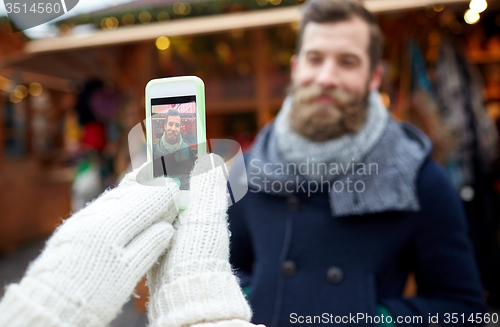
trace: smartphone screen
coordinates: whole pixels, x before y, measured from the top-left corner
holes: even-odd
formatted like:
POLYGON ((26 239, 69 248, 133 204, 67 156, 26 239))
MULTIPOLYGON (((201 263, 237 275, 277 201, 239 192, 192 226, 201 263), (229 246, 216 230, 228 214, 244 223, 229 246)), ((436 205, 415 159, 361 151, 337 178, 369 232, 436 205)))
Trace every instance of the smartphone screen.
POLYGON ((152 136, 153 170, 154 177, 168 176, 172 178, 178 183, 181 190, 189 190, 189 176, 197 157, 197 144, 196 99, 196 95, 189 95, 185 96, 156 98, 151 98, 152 136))

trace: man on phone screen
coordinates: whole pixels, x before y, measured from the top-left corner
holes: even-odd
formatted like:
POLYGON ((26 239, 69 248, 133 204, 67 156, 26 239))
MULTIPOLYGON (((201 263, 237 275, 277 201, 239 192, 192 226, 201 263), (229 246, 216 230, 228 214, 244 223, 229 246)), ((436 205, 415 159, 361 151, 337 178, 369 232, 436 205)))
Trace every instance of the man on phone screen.
POLYGON ((381 101, 378 92, 383 72, 381 64, 382 36, 375 19, 358 0, 308 0, 303 7, 302 25, 298 35, 296 52, 291 61, 292 85, 277 117, 259 133, 252 149, 245 157, 249 192, 228 210, 231 233, 231 261, 239 276, 254 311, 253 321, 270 327, 292 326, 302 323, 317 325, 326 323, 359 326, 425 326, 451 323, 455 326, 481 324, 475 317, 487 311, 461 202, 444 171, 430 158, 431 142, 423 133, 411 125, 394 121, 381 101), (413 298, 403 298, 403 292, 410 273, 414 275, 419 289, 413 298))
POLYGON ((183 138, 181 132, 181 117, 178 111, 171 109, 166 114, 164 126, 164 132, 159 139, 153 146, 154 164, 154 175, 157 176, 167 175, 179 179, 181 185, 181 189, 188 189, 189 173, 195 161, 195 154, 188 144, 183 138))

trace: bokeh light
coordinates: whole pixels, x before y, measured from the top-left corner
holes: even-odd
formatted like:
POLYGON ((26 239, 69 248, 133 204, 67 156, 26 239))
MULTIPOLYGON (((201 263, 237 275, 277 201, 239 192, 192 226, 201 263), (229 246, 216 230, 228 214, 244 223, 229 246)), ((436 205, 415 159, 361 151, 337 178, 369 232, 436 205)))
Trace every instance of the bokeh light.
POLYGON ((164 11, 162 11, 157 14, 157 20, 160 22, 168 21, 170 19, 170 15, 166 12, 164 11))
POLYGON ((139 21, 143 24, 147 24, 151 22, 151 18, 152 18, 150 13, 146 11, 142 11, 139 15, 139 21))
POLYGON ((483 12, 487 7, 488 6, 486 0, 471 0, 470 4, 469 5, 470 10, 474 12, 479 13, 483 12))
POLYGON ((130 26, 134 24, 135 20, 134 16, 132 14, 128 13, 122 16, 122 23, 126 26, 130 26))
POLYGON ((16 90, 19 90, 21 92, 22 96, 22 98, 26 97, 28 94, 28 88, 26 86, 22 85, 18 85, 16 88, 16 90))
POLYGON ((116 29, 118 27, 119 23, 117 18, 113 17, 109 17, 105 19, 105 23, 106 29, 116 29))
POLYGON ((38 96, 42 93, 43 89, 42 85, 41 84, 37 82, 34 82, 29 85, 29 93, 33 96, 38 96))
POLYGON ((191 6, 189 3, 185 2, 176 2, 173 7, 173 10, 175 14, 180 15, 188 15, 191 11, 191 6))
POLYGON ((479 13, 476 12, 469 9, 465 12, 464 17, 465 22, 469 24, 474 24, 478 22, 480 18, 480 17, 479 13))
POLYGON ((441 4, 436 4, 432 6, 433 10, 436 12, 441 12, 445 7, 445 5, 441 4))
POLYGON ((171 43, 170 39, 168 37, 162 36, 157 38, 155 43, 157 48, 160 50, 165 50, 169 48, 171 43))

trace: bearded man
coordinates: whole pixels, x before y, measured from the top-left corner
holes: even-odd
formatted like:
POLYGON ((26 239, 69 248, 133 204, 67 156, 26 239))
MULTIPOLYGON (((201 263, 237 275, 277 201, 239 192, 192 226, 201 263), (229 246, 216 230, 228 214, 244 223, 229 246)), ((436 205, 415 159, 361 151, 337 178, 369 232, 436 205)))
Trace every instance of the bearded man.
POLYGON ((189 173, 193 166, 195 159, 194 151, 190 148, 188 143, 182 138, 181 131, 181 117, 177 110, 171 109, 167 112, 164 127, 164 132, 160 138, 153 146, 154 164, 154 176, 169 176, 177 179, 181 189, 185 190, 189 188, 189 173))
POLYGON ((154 149, 153 149, 155 157, 158 156, 163 156, 168 154, 175 153, 179 150, 189 148, 189 144, 183 140, 181 133, 181 118, 179 112, 171 108, 167 113, 164 125, 164 132, 158 141, 154 145, 154 149))
POLYGON ((303 21, 298 37, 296 55, 291 59, 292 87, 276 119, 260 132, 251 151, 245 156, 249 190, 246 196, 230 208, 231 258, 254 311, 253 322, 272 327, 293 325, 297 323, 337 323, 357 325, 423 326, 452 323, 457 326, 481 324, 475 317, 487 311, 461 203, 445 173, 430 159, 431 143, 425 135, 413 126, 394 121, 380 101, 378 91, 383 71, 379 62, 382 46, 382 37, 374 18, 359 2, 346 0, 309 0, 303 7, 303 21), (418 287, 417 295, 410 298, 402 298, 409 274, 414 274, 418 287))

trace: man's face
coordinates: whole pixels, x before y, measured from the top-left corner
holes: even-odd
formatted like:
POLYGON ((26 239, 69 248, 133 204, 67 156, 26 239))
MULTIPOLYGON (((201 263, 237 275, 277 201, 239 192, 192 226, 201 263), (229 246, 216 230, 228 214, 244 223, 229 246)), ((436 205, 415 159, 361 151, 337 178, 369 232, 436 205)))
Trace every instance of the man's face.
POLYGON ((180 136, 181 119, 180 116, 169 116, 166 124, 165 125, 166 137, 166 141, 171 144, 175 144, 179 142, 180 136))
POLYGON ((379 87, 382 70, 379 65, 373 72, 370 71, 369 42, 370 36, 368 23, 356 17, 350 20, 334 23, 317 23, 311 22, 306 25, 302 38, 302 47, 298 56, 294 56, 291 61, 292 73, 292 88, 291 92, 294 96, 294 101, 290 119, 290 123, 295 131, 314 141, 323 141, 335 138, 347 133, 353 133, 359 131, 366 119, 368 96, 370 91, 379 87))

